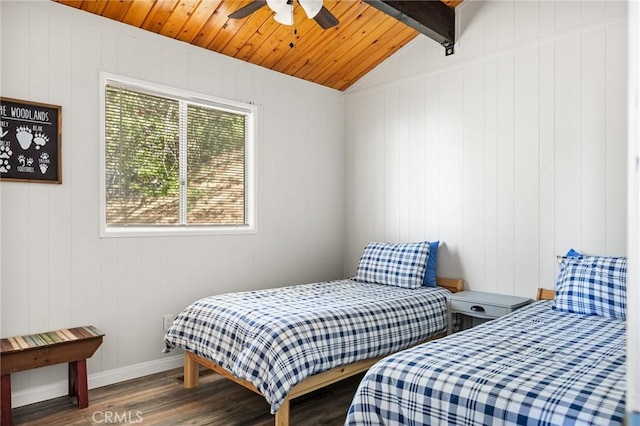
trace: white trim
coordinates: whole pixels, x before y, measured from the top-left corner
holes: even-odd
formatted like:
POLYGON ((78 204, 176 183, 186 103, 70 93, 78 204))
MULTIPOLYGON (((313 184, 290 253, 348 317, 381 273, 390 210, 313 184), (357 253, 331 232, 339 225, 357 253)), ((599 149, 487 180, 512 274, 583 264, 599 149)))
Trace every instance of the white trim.
MULTIPOLYGON (((146 362, 125 367, 88 375, 88 388, 93 389, 165 371, 177 368, 182 367, 184 363, 184 354, 168 357, 163 359, 146 362)), ((65 380, 54 383, 30 388, 26 390, 14 392, 12 394, 12 407, 18 407, 68 395, 68 382, 65 380)), ((89 407, 91 407, 91 399, 89 396, 89 407)))
POLYGON ((257 142, 257 113, 258 107, 254 105, 220 98, 204 94, 127 77, 101 71, 99 89, 100 109, 99 126, 100 124, 99 174, 100 188, 99 192, 100 218, 100 237, 148 237, 216 235, 241 234, 257 234, 257 184, 256 180, 257 172, 257 163, 255 159, 257 142), (107 227, 106 223, 105 132, 105 87, 110 81, 117 85, 164 96, 172 94, 185 100, 196 103, 209 105, 228 112, 245 114, 247 137, 248 142, 245 147, 245 192, 246 196, 245 205, 246 225, 232 226, 224 225, 220 226, 182 225, 173 227, 169 226, 155 226, 107 227))
MULTIPOLYGON (((179 236, 230 235, 257 234, 257 224, 242 226, 218 226, 220 227, 192 225, 194 226, 176 226, 175 228, 167 226, 146 227, 137 227, 133 226, 123 227, 110 227, 109 229, 101 222, 101 231, 100 238, 125 237, 162 237, 179 236)), ((247 221, 256 214, 249 216, 249 209, 247 212, 247 221)), ((101 221, 105 217, 101 215, 101 221)))
POLYGON ((640 290, 637 285, 640 278, 640 266, 638 262, 640 251, 640 222, 639 218, 640 208, 640 56, 639 52, 640 44, 640 5, 635 1, 629 3, 628 38, 628 148, 627 173, 628 177, 627 198, 627 255, 628 259, 627 292, 627 366, 627 411, 629 415, 628 423, 635 426, 640 424, 640 391, 640 355, 637 350, 640 345, 640 290))

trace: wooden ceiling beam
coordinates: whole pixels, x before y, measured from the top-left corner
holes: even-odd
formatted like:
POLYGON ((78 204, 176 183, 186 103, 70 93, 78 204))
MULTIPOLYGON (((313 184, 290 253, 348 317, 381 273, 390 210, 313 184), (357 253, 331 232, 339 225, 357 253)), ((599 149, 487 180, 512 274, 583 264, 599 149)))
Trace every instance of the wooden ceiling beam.
POLYGON ((446 55, 452 54, 455 40, 455 10, 444 3, 440 1, 390 0, 363 0, 368 4, 427 36, 444 46, 446 55))

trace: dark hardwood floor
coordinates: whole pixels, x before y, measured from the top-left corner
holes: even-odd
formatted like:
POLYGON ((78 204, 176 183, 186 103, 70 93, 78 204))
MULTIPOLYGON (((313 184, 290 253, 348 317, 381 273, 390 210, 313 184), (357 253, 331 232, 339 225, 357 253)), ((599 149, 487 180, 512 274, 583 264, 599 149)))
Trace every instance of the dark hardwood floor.
MULTIPOLYGON (((13 409, 13 425, 98 425, 121 424, 159 425, 187 425, 266 426, 274 424, 274 419, 264 398, 228 380, 208 371, 201 371, 200 387, 188 391, 183 388, 182 368, 96 389, 89 390, 89 408, 78 409, 73 399, 62 397, 13 409)), ((291 401, 291 425, 343 425, 349 405, 362 375, 361 374, 291 401)))

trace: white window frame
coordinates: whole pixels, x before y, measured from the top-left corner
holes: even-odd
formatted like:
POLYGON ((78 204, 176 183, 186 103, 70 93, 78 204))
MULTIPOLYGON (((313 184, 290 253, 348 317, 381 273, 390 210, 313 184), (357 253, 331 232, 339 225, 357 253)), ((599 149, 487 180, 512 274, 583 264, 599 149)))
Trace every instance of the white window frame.
POLYGON ((125 237, 205 235, 250 234, 257 233, 256 208, 256 163, 255 159, 256 143, 257 107, 253 105, 214 97, 207 95, 118 75, 101 72, 100 77, 100 180, 100 237, 125 237), (161 226, 154 225, 146 226, 108 226, 106 222, 106 168, 105 99, 106 87, 109 83, 166 97, 174 97, 207 105, 212 105, 219 109, 234 113, 240 113, 245 114, 247 134, 247 139, 245 155, 245 225, 183 225, 161 226))

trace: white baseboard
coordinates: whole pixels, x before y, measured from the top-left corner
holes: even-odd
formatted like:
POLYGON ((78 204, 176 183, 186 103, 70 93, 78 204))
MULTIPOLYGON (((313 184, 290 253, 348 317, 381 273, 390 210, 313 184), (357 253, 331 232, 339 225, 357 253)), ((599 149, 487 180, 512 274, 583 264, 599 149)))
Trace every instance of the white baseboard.
MULTIPOLYGON (((88 375, 88 388, 93 389, 169 370, 176 368, 182 367, 184 362, 184 355, 175 355, 164 359, 151 361, 88 375)), ((68 394, 68 382, 65 380, 50 384, 36 387, 12 393, 12 407, 18 407, 39 402, 58 397, 64 396, 68 394)))

